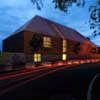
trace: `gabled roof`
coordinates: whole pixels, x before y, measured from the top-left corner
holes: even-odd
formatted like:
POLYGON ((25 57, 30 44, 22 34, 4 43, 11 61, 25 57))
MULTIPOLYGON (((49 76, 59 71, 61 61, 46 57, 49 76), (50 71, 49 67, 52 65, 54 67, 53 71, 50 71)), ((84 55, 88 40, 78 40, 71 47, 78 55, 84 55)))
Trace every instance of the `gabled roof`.
POLYGON ((75 41, 82 42, 86 41, 91 42, 89 41, 83 36, 78 32, 77 31, 73 29, 62 25, 47 19, 39 16, 36 16, 33 18, 21 27, 15 32, 15 34, 22 31, 27 31, 36 32, 40 32, 42 34, 46 34, 51 36, 63 38, 75 41))

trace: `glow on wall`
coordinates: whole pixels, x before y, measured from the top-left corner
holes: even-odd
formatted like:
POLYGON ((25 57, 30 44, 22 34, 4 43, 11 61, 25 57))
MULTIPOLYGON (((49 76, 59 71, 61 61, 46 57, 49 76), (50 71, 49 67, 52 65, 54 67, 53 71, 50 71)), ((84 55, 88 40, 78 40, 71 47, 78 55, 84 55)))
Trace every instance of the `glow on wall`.
POLYGON ((67 60, 67 54, 63 54, 62 57, 63 62, 64 61, 67 60))
POLYGON ((63 43, 63 53, 67 51, 67 42, 64 38, 63 43))

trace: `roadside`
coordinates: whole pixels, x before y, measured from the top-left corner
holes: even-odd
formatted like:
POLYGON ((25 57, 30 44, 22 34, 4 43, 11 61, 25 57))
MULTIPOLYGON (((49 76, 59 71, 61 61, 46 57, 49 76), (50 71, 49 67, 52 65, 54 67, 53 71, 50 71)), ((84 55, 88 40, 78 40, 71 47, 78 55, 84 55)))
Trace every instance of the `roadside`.
MULTIPOLYGON (((60 70, 51 74, 45 76, 38 79, 32 81, 28 83, 27 84, 15 89, 16 90, 10 91, 8 93, 2 96, 3 99, 1 100, 16 100, 20 99, 27 100, 34 100, 32 99, 39 100, 54 100, 54 98, 56 98, 55 100, 59 100, 56 97, 58 96, 56 95, 61 95, 62 98, 66 95, 69 95, 66 98, 69 96, 73 97, 76 100, 86 100, 86 96, 89 84, 90 84, 90 82, 94 76, 95 74, 100 73, 100 63, 91 63, 93 64, 88 64, 78 65, 77 68, 68 69, 60 70)), ((63 100, 68 100, 68 99, 60 99, 63 100)), ((72 100, 70 98, 69 100, 72 100)))

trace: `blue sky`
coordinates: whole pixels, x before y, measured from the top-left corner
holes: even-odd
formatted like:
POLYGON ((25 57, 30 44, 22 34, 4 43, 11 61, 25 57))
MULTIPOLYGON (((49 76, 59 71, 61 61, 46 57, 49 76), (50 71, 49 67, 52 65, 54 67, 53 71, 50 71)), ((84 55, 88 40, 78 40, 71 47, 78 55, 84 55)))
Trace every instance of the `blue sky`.
MULTIPOLYGON (((69 8, 68 14, 65 13, 58 10, 59 9, 54 9, 54 5, 51 1, 53 0, 44 0, 44 6, 41 11, 37 10, 35 6, 34 7, 30 1, 31 0, 0 0, 0 50, 2 47, 2 40, 7 37, 11 34, 22 25, 28 21, 29 20, 36 15, 39 15, 45 17, 49 19, 57 22, 66 26, 68 26, 75 29, 81 33, 82 35, 87 36, 91 34, 92 32, 93 31, 89 29, 89 25, 88 21, 89 15, 88 9, 89 5, 93 4, 97 1, 95 0, 87 0, 87 2, 84 8, 79 8, 74 5, 73 6, 69 8)), ((98 45, 100 46, 100 36, 99 36, 92 40, 92 41, 98 45)))

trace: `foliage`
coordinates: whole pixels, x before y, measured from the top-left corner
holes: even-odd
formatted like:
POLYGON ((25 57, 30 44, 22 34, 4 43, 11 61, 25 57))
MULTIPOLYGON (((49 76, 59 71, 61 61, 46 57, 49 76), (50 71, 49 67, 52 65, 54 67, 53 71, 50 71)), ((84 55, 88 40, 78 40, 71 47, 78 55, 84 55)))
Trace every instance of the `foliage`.
POLYGON ((89 10, 90 14, 90 18, 89 21, 90 25, 90 29, 93 29, 94 31, 91 37, 92 38, 96 37, 96 36, 100 35, 100 0, 98 0, 98 3, 96 5, 90 6, 89 10))
MULTIPOLYGON (((25 55, 20 53, 12 53, 4 52, 4 54, 3 52, 1 56, 0 54, 0 67, 8 66, 10 65, 14 68, 24 68, 24 67, 26 63, 25 55)), ((7 68, 8 68, 9 67, 7 67, 7 68)))
POLYGON ((0 65, 5 65, 5 60, 4 59, 0 54, 0 65))
POLYGON ((41 9, 43 6, 43 0, 32 0, 30 1, 34 4, 32 5, 36 5, 37 9, 40 10, 41 10, 41 9))
POLYGON ((15 66, 21 65, 25 65, 25 60, 26 60, 24 56, 25 55, 18 54, 14 54, 12 57, 12 65, 15 66))
POLYGON ((4 53, 6 52, 2 53, 2 55, 0 55, 0 65, 11 65, 11 59, 13 55, 12 53, 6 53, 8 52, 4 53))
MULTIPOLYGON (((55 8, 57 8, 63 11, 67 11, 68 9, 68 7, 72 6, 72 4, 76 3, 78 7, 79 6, 84 6, 85 4, 85 0, 51 0, 51 2, 55 3, 55 8)), ((43 4, 44 0, 31 0, 32 3, 37 6, 37 10, 38 8, 40 11, 43 6, 43 4)))
POLYGON ((41 34, 40 36, 37 32, 36 35, 35 33, 30 41, 30 43, 29 43, 32 48, 32 49, 33 54, 34 52, 39 50, 40 47, 41 49, 42 43, 42 39, 41 34))
POLYGON ((55 4, 55 8, 57 8, 65 12, 67 12, 68 8, 74 4, 75 2, 77 6, 84 6, 85 2, 84 0, 53 0, 53 1, 55 4))
MULTIPOLYGON (((94 31, 91 35, 91 36, 88 37, 89 39, 93 37, 93 38, 97 36, 98 35, 100 35, 100 0, 96 0, 98 1, 97 4, 94 5, 94 4, 89 7, 90 19, 89 17, 90 29, 94 29, 94 31)), ((51 2, 55 3, 55 8, 60 9, 62 11, 67 12, 69 7, 70 7, 74 4, 76 4, 78 6, 82 6, 83 7, 87 1, 88 0, 51 0, 51 2)), ((31 0, 32 3, 37 6, 37 7, 40 11, 43 6, 43 4, 44 0, 31 0)))
POLYGON ((0 56, 2 52, 1 51, 0 49, 0 56))

